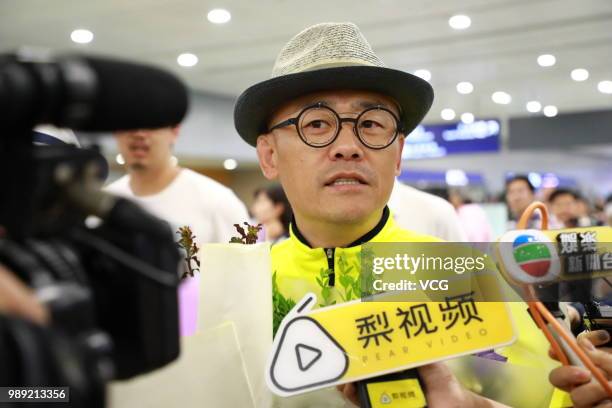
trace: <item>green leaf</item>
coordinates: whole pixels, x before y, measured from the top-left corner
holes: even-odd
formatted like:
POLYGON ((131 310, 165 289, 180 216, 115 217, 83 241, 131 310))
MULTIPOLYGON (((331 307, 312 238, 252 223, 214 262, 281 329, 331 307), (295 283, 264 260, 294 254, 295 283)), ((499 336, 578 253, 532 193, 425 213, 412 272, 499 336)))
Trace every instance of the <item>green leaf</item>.
POLYGON ((275 270, 272 276, 273 302, 273 335, 275 335, 283 319, 296 305, 296 301, 290 298, 286 298, 280 291, 278 287, 277 280, 277 274, 275 270))

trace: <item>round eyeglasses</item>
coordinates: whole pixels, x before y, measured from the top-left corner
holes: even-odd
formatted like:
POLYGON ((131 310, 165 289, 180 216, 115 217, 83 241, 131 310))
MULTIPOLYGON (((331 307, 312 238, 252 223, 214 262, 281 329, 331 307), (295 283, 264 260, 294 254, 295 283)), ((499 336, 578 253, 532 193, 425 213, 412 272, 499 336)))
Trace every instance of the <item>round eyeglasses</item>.
POLYGON ((384 149, 394 142, 401 130, 401 123, 393 112, 383 106, 374 106, 363 111, 355 118, 341 118, 337 112, 320 103, 302 109, 297 117, 291 118, 271 127, 269 131, 292 125, 295 125, 298 133, 303 142, 312 147, 319 148, 325 147, 333 143, 339 135, 343 122, 353 122, 353 131, 362 144, 371 149, 384 149))

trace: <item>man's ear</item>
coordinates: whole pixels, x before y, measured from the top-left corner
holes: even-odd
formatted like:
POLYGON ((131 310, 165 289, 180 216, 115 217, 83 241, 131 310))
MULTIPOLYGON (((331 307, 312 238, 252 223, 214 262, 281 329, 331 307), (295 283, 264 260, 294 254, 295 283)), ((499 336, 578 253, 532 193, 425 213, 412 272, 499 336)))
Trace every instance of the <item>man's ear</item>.
POLYGON ((398 156, 396 159, 396 164, 395 175, 396 177, 400 175, 402 166, 402 155, 405 143, 405 137, 401 132, 398 136, 399 142, 400 143, 398 152, 398 156))
POLYGON ((177 126, 171 127, 172 136, 172 141, 173 145, 175 143, 180 131, 180 125, 175 125, 177 126))
POLYGON ((259 135, 256 148, 260 167, 264 176, 268 179, 271 180, 277 179, 278 175, 278 165, 276 144, 271 133, 259 135))

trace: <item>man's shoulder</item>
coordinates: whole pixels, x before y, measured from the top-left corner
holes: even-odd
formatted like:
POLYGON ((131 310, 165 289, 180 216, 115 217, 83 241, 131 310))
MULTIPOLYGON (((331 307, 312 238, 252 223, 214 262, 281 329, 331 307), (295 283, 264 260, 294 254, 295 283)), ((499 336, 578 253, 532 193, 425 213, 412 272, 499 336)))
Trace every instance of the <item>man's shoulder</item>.
POLYGON ((271 255, 274 257, 282 256, 284 254, 288 254, 289 251, 291 251, 293 245, 292 238, 288 238, 278 242, 273 245, 272 246, 270 250, 271 251, 271 255))
POLYGON ((383 241, 388 242, 444 242, 442 239, 429 235, 416 232, 411 230, 405 229, 400 227, 394 223, 394 224, 390 226, 382 238, 383 241))
POLYGON ((214 189, 221 188, 221 189, 226 188, 222 184, 211 178, 203 174, 197 172, 188 168, 182 168, 180 176, 184 181, 206 187, 214 189))
POLYGON ((396 185, 393 190, 395 197, 399 198, 401 201, 407 203, 413 207, 416 205, 422 208, 427 208, 428 211, 435 211, 450 214, 454 214, 454 210, 451 204, 442 198, 434 195, 396 181, 396 185))
POLYGON ((240 218, 241 221, 248 219, 248 213, 244 204, 231 189, 207 176, 201 174, 189 169, 185 168, 181 172, 182 184, 181 188, 183 191, 188 190, 188 194, 192 195, 195 194, 195 199, 198 203, 211 209, 214 215, 219 216, 223 215, 240 218))
POLYGON ((229 194, 234 195, 231 189, 230 189, 219 182, 207 176, 187 168, 183 168, 180 176, 184 182, 189 184, 198 191, 203 192, 207 194, 213 193, 214 194, 222 194, 224 195, 229 194))
POLYGON ((129 186, 129 175, 126 174, 118 179, 110 183, 103 187, 103 190, 115 194, 126 195, 130 195, 132 194, 131 190, 129 186))

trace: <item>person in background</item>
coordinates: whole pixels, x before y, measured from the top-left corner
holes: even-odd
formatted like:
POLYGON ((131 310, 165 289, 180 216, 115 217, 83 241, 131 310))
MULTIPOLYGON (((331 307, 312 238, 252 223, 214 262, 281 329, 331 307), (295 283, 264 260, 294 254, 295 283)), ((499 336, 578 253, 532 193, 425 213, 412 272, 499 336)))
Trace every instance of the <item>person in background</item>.
POLYGON ((256 222, 263 225, 265 240, 274 243, 289 236, 289 227, 292 217, 291 207, 283 189, 278 183, 264 188, 257 189, 254 194, 254 201, 251 207, 251 212, 256 222))
POLYGON ((405 229, 432 236, 451 242, 466 242, 468 238, 453 207, 444 199, 435 195, 422 191, 396 180, 394 184, 388 204, 392 214, 398 226, 405 229))
POLYGON ((487 218, 486 214, 481 206, 465 199, 462 193, 456 189, 451 189, 448 194, 450 203, 452 204, 458 215, 462 227, 465 231, 469 242, 492 242, 493 236, 491 226, 487 218))
MULTIPOLYGON (((516 223, 524 211, 531 203, 535 201, 535 188, 526 175, 516 175, 506 181, 506 188, 505 199, 508 207, 510 219, 509 218, 507 229, 509 230, 516 229, 516 223)), ((535 228, 539 227, 539 213, 536 212, 529 224, 529 228, 535 228)))
POLYGON ((578 215, 577 196, 575 192, 567 189, 556 189, 549 197, 549 204, 552 215, 556 221, 560 224, 559 228, 573 228, 578 226, 578 215))
POLYGON ((612 227, 612 194, 607 197, 607 198, 606 202, 604 206, 604 213, 607 225, 612 227))
POLYGON ((588 200, 582 195, 577 195, 576 201, 577 219, 577 225, 580 227, 585 227, 601 225, 601 222, 596 219, 593 215, 592 207, 588 200))
POLYGON ((183 226, 189 226, 194 234, 198 244, 213 242, 227 243, 237 232, 232 224, 241 224, 249 219, 246 207, 229 188, 205 176, 186 168, 179 167, 172 159, 172 149, 179 132, 179 126, 158 129, 123 131, 115 133, 119 152, 123 157, 128 174, 107 186, 106 190, 114 194, 132 199, 156 216, 169 222, 174 231, 183 226))

